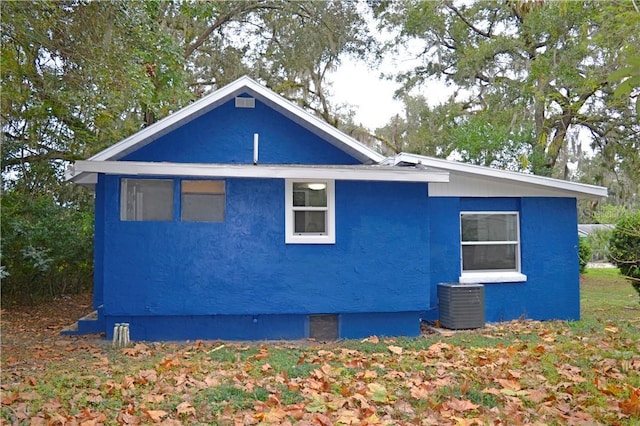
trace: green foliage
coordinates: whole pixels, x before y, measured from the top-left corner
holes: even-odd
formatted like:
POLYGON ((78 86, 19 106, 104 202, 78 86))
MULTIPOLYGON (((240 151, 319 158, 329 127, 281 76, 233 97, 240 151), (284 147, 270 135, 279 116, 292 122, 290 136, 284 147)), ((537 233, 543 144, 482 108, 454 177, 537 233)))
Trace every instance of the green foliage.
POLYGON ((596 229, 590 234, 586 238, 588 244, 591 248, 592 252, 592 259, 597 260, 605 260, 609 258, 609 242, 611 237, 612 229, 596 229))
MULTIPOLYGON (((573 2, 475 1, 465 2, 405 0, 378 4, 375 11, 383 26, 398 33, 394 48, 415 52, 420 63, 412 70, 398 72, 395 77, 404 84, 399 95, 406 95, 425 82, 445 82, 456 89, 445 105, 457 119, 442 123, 457 130, 436 132, 436 148, 428 138, 424 138, 430 152, 455 150, 464 160, 480 164, 529 170, 536 174, 570 178, 569 163, 580 161, 582 166, 575 177, 584 181, 612 188, 613 201, 620 203, 637 203, 637 189, 640 184, 640 145, 637 106, 637 64, 640 57, 640 16, 632 2, 573 2), (590 140, 593 154, 587 158, 581 144, 590 140)), ((426 151, 418 147, 410 146, 414 152, 426 151)))
POLYGON ((429 106, 426 98, 422 96, 414 96, 404 95, 402 99, 405 111, 404 117, 394 116, 386 126, 376 129, 376 136, 386 144, 382 149, 383 154, 391 155, 404 151, 437 157, 446 158, 455 148, 455 143, 453 139, 453 134, 458 116, 463 112, 454 104, 446 104, 433 107, 429 106))
POLYGON ((619 268, 622 274, 631 278, 633 286, 640 296, 640 210, 630 213, 620 218, 611 234, 610 247, 610 258, 619 268))
POLYGON ((62 184, 65 168, 75 160, 86 158, 164 117, 207 93, 247 73, 335 125, 338 121, 325 84, 326 73, 332 70, 344 55, 366 55, 369 38, 358 4, 350 2, 215 1, 203 2, 132 1, 118 0, 106 2, 1 2, 1 102, 3 203, 2 228, 3 257, 2 261, 3 301, 33 301, 86 287, 91 277, 91 200, 85 193, 62 184))
POLYGON ((496 114, 480 113, 464 119, 453 129, 452 136, 455 148, 465 162, 484 166, 516 171, 525 170, 529 168, 528 156, 529 152, 528 143, 532 138, 532 128, 513 129, 494 119, 496 114))
POLYGON ((93 218, 91 212, 72 205, 63 206, 51 196, 41 195, 26 197, 17 190, 4 192, 2 202, 2 302, 5 306, 14 303, 32 303, 69 294, 85 291, 91 288, 93 265, 93 218))
POLYGON ((618 222, 622 217, 626 216, 629 212, 624 206, 607 204, 603 204, 598 207, 593 213, 594 223, 605 224, 613 224, 618 222))
POLYGON ((584 238, 579 238, 579 249, 578 251, 579 259, 580 273, 584 272, 587 264, 591 260, 592 254, 592 249, 588 239, 583 237, 584 238))

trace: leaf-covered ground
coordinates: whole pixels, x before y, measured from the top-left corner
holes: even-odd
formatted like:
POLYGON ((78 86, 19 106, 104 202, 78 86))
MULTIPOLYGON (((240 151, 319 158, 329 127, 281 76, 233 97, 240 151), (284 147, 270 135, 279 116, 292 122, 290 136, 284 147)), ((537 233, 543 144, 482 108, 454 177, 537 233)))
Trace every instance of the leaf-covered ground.
POLYGON ((342 341, 323 344, 309 341, 246 343, 228 342, 138 343, 123 349, 114 349, 99 337, 58 337, 60 325, 83 314, 90 304, 86 296, 26 310, 2 311, 2 407, 0 424, 180 424, 409 425, 627 424, 640 424, 640 305, 631 285, 610 271, 583 275, 583 320, 574 323, 521 321, 495 324, 480 330, 443 335, 429 334, 415 339, 370 337, 361 341, 342 341))

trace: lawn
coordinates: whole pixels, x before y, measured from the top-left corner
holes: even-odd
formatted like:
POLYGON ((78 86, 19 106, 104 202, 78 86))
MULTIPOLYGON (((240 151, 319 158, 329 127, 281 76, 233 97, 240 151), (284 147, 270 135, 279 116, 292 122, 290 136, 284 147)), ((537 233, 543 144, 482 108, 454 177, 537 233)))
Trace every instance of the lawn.
POLYGON ((618 269, 604 268, 587 269, 581 277, 581 308, 583 320, 605 320, 610 318, 634 320, 639 318, 640 298, 628 280, 621 276, 618 269))
POLYGON ((189 424, 396 425, 575 424, 640 425, 640 303, 631 285, 613 270, 589 270, 581 277, 583 320, 574 322, 549 322, 517 321, 490 325, 481 330, 460 332, 449 335, 430 334, 416 338, 380 338, 375 336, 359 341, 342 341, 322 344, 309 341, 241 343, 222 342, 138 343, 123 349, 112 349, 109 343, 91 338, 54 337, 50 334, 27 336, 28 350, 21 351, 15 339, 5 346, 5 330, 30 333, 28 327, 6 322, 20 316, 13 312, 3 312, 2 407, 0 423, 25 424, 189 424))

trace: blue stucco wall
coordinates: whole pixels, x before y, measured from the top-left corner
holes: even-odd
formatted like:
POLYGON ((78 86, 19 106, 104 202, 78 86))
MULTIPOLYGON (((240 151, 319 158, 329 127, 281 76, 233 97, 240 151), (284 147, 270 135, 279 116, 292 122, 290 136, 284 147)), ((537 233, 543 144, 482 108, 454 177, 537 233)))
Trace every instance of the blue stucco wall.
POLYGON ((437 307, 436 285, 440 282, 457 282, 460 274, 460 234, 459 211, 520 211, 520 220, 522 273, 528 277, 525 283, 485 283, 486 320, 490 322, 515 319, 520 317, 543 320, 550 319, 580 319, 579 280, 576 200, 571 198, 540 198, 536 197, 514 198, 477 198, 435 197, 430 200, 430 223, 438 225, 431 228, 431 299, 437 307))
POLYGON ((104 184, 105 180, 102 174, 99 178, 95 188, 94 211, 94 262, 93 297, 93 305, 97 310, 104 304, 104 254, 105 242, 104 238, 105 222, 105 196, 106 196, 104 184))
POLYGON ((357 160, 257 100, 255 109, 235 108, 233 99, 156 140, 152 143, 126 156, 122 160, 142 161, 191 162, 208 163, 252 163, 254 134, 259 133, 259 163, 264 164, 359 164, 357 160))
MULTIPOLYGON (((460 211, 520 211, 522 272, 529 277, 525 283, 485 283, 486 321, 508 320, 521 317, 537 319, 579 319, 579 281, 577 251, 577 219, 575 198, 486 198, 428 197, 427 184, 392 182, 336 181, 336 243, 328 245, 285 244, 285 182, 281 179, 226 179, 226 206, 224 223, 181 222, 180 217, 180 179, 167 176, 174 181, 174 220, 166 222, 132 222, 120 220, 120 176, 99 175, 96 198, 94 305, 105 305, 99 314, 110 339, 114 322, 130 322, 132 340, 207 338, 238 339, 295 339, 309 336, 309 314, 338 314, 340 338, 356 338, 371 335, 418 335, 420 318, 437 318, 437 283, 458 281, 460 273, 460 211)), ((356 160, 257 100, 255 109, 235 109, 233 100, 126 156, 122 161, 168 161, 172 162, 251 163, 253 159, 253 133, 260 134, 260 164, 358 164, 356 160)))
POLYGON ((426 279, 429 275, 428 197, 426 184, 336 181, 336 243, 329 245, 285 244, 284 223, 284 179, 226 179, 226 217, 223 223, 180 222, 179 197, 175 197, 174 220, 170 222, 128 222, 119 220, 119 176, 105 176, 104 181, 105 200, 104 253, 104 305, 108 324, 121 321, 140 324, 141 329, 132 328, 132 338, 159 338, 162 323, 172 320, 175 327, 201 331, 211 338, 249 338, 254 335, 275 338, 305 337, 304 324, 309 313, 357 314, 386 313, 375 322, 382 325, 374 329, 374 315, 367 323, 362 317, 345 315, 342 321, 342 337, 365 337, 375 330, 380 334, 418 334, 420 313, 430 306, 430 290, 426 279), (245 337, 235 331, 235 327, 219 327, 222 322, 242 323, 251 317, 245 337), (296 322, 286 315, 298 316, 296 322), (397 321, 388 321, 396 315, 397 321))
POLYGON ((97 202, 104 218, 102 230, 97 236, 96 283, 102 283, 107 335, 116 322, 130 322, 132 338, 146 340, 200 338, 245 339, 291 339, 309 336, 308 314, 338 313, 340 338, 357 338, 370 335, 417 335, 419 319, 437 316, 437 282, 457 282, 460 272, 459 211, 520 211, 522 271, 529 278, 523 283, 485 283, 486 319, 490 322, 520 318, 543 319, 578 319, 580 315, 576 225, 576 200, 560 198, 427 198, 425 184, 336 181, 336 245, 288 245, 284 243, 284 180, 227 179, 226 221, 222 223, 180 223, 179 197, 175 197, 173 222, 124 222, 119 220, 119 176, 101 176, 99 186, 107 197, 97 202))

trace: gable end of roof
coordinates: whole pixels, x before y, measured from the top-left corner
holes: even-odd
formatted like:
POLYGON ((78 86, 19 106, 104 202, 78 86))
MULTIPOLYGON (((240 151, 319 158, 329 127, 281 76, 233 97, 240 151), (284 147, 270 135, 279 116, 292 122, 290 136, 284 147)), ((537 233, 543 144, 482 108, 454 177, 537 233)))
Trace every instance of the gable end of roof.
POLYGON ((235 81, 194 102, 98 153, 88 159, 92 161, 110 161, 117 160, 141 148, 177 128, 201 116, 241 94, 246 93, 254 97, 285 116, 365 164, 373 164, 381 162, 385 157, 298 106, 248 77, 244 76, 235 81))

